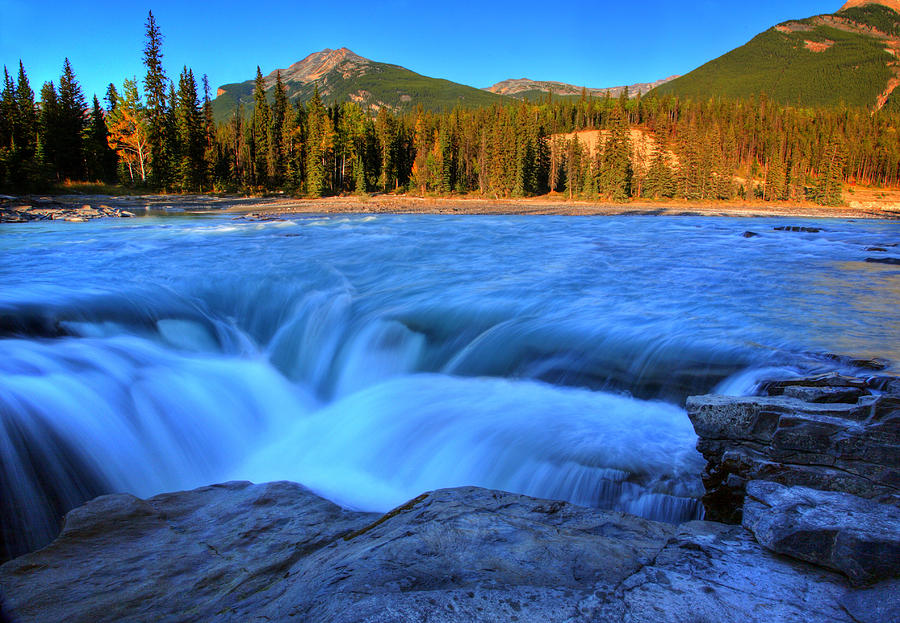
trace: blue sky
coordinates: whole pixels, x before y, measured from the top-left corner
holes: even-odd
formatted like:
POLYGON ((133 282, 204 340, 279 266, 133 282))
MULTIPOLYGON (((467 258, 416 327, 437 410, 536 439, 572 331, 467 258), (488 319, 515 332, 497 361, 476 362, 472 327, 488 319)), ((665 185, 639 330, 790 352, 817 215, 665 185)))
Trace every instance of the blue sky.
POLYGON ((324 2, 257 0, 202 2, 159 0, 148 4, 140 1, 0 0, 0 63, 14 68, 22 58, 35 92, 45 80, 57 80, 67 55, 87 96, 104 94, 106 84, 143 73, 141 58, 147 12, 152 9, 164 36, 165 65, 171 78, 186 64, 198 75, 208 74, 211 86, 252 78, 258 64, 265 73, 297 61, 313 51, 344 46, 373 60, 398 64, 427 75, 483 88, 503 79, 525 77, 599 87, 646 81, 687 72, 737 46, 780 21, 837 11, 843 0, 674 1, 669 0, 572 2, 565 1, 472 2, 465 0, 449 3, 403 0, 324 2))

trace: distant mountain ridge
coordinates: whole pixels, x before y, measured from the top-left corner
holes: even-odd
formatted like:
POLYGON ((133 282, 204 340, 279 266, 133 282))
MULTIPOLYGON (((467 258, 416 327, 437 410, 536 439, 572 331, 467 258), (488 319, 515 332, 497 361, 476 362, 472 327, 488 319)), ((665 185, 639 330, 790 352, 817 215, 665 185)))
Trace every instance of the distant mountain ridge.
POLYGON ((845 104, 877 110, 885 107, 900 111, 900 17, 900 0, 850 0, 836 13, 789 21, 777 25, 758 35, 746 44, 677 79, 655 89, 654 93, 703 98, 716 97, 743 98, 762 94, 782 104, 806 106, 832 106, 845 104))
MULTIPOLYGON (((311 54, 286 68, 273 71, 263 78, 268 92, 273 91, 279 70, 286 87, 289 99, 293 101, 307 101, 318 86, 320 96, 327 105, 352 100, 371 112, 384 108, 395 111, 415 108, 418 104, 429 110, 444 110, 459 105, 475 107, 505 102, 505 97, 447 80, 424 76, 397 65, 376 62, 358 55, 345 47, 335 50, 327 49, 311 54)), ((227 84, 219 87, 213 105, 214 114, 219 121, 226 119, 242 104, 245 108, 253 106, 254 79, 239 83, 227 84)))
POLYGON ((552 81, 537 81, 526 78, 504 80, 484 89, 487 91, 520 99, 533 99, 537 96, 549 93, 560 96, 580 96, 584 90, 590 97, 604 97, 607 92, 613 97, 618 97, 627 87, 631 97, 635 97, 639 94, 644 95, 652 89, 680 77, 676 75, 652 82, 602 88, 590 88, 552 81))
POLYGON ((900 13, 900 0, 848 0, 839 11, 843 11, 847 9, 870 4, 878 4, 892 9, 898 13, 900 13))

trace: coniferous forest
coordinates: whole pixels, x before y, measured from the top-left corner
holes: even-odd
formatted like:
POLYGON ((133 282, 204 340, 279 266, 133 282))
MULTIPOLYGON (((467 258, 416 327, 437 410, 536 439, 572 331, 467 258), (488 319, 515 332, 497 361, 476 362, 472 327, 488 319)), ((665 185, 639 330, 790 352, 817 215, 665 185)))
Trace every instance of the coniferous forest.
POLYGON ((844 182, 885 187, 900 186, 900 113, 859 108, 799 108, 775 104, 762 95, 745 99, 689 100, 668 96, 556 99, 551 94, 538 101, 481 108, 395 113, 383 107, 375 113, 351 102, 326 107, 316 91, 308 102, 291 102, 279 74, 273 91, 268 91, 258 68, 253 109, 238 108, 227 122, 217 124, 213 117, 209 83, 185 66, 177 76, 167 76, 163 66, 163 37, 151 12, 147 21, 143 61, 146 75, 110 84, 101 102, 95 95, 89 105, 67 58, 57 83, 47 82, 36 97, 22 62, 11 72, 5 66, 0 108, 0 187, 12 193, 54 189, 71 179, 123 185, 142 192, 283 192, 308 196, 379 192, 474 193, 490 197, 523 197, 555 192, 573 198, 627 201, 632 197, 701 200, 757 199, 777 201, 807 200, 826 205, 839 204, 844 182))

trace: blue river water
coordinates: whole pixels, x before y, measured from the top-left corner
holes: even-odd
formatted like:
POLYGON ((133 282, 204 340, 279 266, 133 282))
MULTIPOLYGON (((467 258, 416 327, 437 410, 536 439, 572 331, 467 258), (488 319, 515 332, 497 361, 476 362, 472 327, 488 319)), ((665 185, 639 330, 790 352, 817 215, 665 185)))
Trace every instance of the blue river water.
POLYGON ((687 395, 712 392, 747 394, 763 379, 853 367, 845 357, 900 359, 900 266, 865 262, 868 257, 900 257, 898 222, 684 217, 307 216, 263 222, 206 214, 4 226, 0 231, 0 509, 4 557, 43 545, 56 534, 61 513, 102 492, 129 492, 143 496, 234 479, 298 481, 346 507, 384 511, 429 489, 465 485, 484 486, 619 510, 670 522, 700 517, 702 458, 683 405, 687 395), (774 230, 784 224, 821 228, 819 233, 774 230))

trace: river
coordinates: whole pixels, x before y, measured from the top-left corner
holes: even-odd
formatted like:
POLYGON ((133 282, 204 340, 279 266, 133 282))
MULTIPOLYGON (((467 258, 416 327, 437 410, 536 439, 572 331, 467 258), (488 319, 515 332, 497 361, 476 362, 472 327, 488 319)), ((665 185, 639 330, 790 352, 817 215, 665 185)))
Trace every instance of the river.
POLYGON ((258 223, 222 214, 184 215, 4 226, 0 231, 0 475, 3 558, 45 544, 56 534, 60 514, 97 494, 122 491, 144 496, 229 480, 294 480, 349 508, 385 511, 429 489, 476 485, 614 509, 674 522, 701 517, 702 461, 683 403, 696 392, 749 393, 763 379, 853 368, 845 356, 900 361, 900 266, 866 263, 868 257, 900 256, 900 226, 896 222, 692 217, 306 216, 258 223), (821 228, 817 233, 774 230, 785 225, 821 228))

